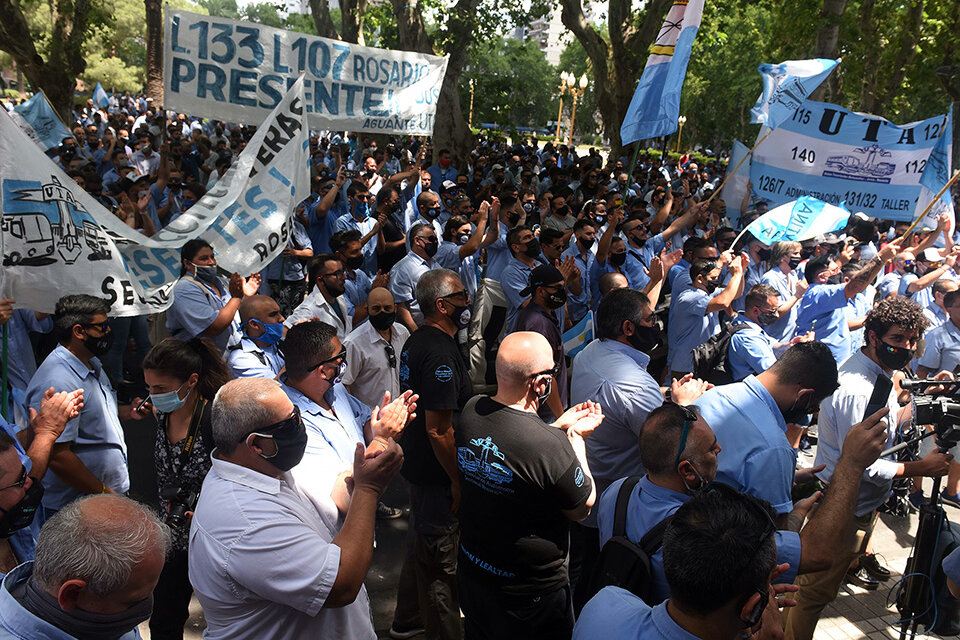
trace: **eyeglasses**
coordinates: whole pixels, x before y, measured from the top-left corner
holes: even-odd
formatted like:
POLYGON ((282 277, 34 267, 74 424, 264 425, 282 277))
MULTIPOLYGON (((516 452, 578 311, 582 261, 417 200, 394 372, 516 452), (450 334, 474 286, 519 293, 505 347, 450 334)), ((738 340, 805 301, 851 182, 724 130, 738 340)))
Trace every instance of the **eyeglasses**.
POLYGON ((85 323, 80 325, 86 328, 97 328, 101 330, 101 332, 107 332, 109 329, 109 323, 110 322, 106 321, 101 323, 85 323))
POLYGON ((337 354, 327 359, 321 361, 306 370, 308 373, 313 371, 322 366, 328 364, 343 360, 345 361, 347 353, 346 349, 344 348, 337 354))
POLYGON ((440 299, 444 299, 455 297, 461 297, 465 299, 469 297, 465 289, 460 291, 456 292, 440 297, 440 299))
POLYGON ((698 417, 696 413, 688 407, 673 403, 682 413, 684 420, 682 427, 680 441, 677 454, 675 460, 674 469, 678 466, 688 438, 690 427, 697 421, 698 417))
POLYGON ((27 471, 24 465, 21 465, 21 471, 17 479, 14 483, 4 487, 0 488, 0 491, 5 490, 11 488, 22 488, 25 484, 27 477, 27 471))
POLYGON ((393 346, 389 343, 385 345, 385 352, 388 360, 388 364, 390 368, 396 368, 397 362, 395 350, 393 346))

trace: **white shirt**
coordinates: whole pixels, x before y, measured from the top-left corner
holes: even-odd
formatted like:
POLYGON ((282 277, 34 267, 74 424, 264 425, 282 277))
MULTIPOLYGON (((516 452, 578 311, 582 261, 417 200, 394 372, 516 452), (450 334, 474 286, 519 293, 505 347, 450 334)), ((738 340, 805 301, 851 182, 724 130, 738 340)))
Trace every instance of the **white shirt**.
POLYGON ((190 530, 189 577, 206 616, 205 639, 257 640, 344 639, 376 640, 366 590, 362 587, 355 601, 344 607, 322 608, 335 582, 340 562, 340 548, 331 543, 337 532, 336 524, 321 517, 318 502, 329 502, 329 497, 314 497, 313 501, 299 490, 290 472, 277 479, 212 456, 213 465, 205 480, 190 530))
POLYGON ((339 338, 342 342, 352 327, 352 320, 342 295, 335 299, 344 320, 340 319, 330 303, 326 301, 319 289, 315 289, 308 295, 285 321, 284 325, 288 328, 304 320, 309 320, 316 318, 335 327, 339 338), (345 322, 349 322, 349 327, 345 322))
POLYGON ((342 382, 350 387, 350 393, 365 404, 371 407, 379 404, 385 391, 389 391, 393 400, 401 394, 397 364, 403 345, 410 334, 408 329, 397 321, 393 325, 389 344, 380 334, 369 321, 362 324, 342 342, 347 351, 347 366, 342 382), (394 355, 392 368, 386 350, 388 344, 392 346, 394 355))

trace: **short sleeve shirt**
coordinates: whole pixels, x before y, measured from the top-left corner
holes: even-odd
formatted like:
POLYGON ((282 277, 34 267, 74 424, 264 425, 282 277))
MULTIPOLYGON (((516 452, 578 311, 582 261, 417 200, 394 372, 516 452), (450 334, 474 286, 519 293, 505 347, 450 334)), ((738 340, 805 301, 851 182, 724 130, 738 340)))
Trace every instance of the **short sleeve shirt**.
POLYGON ((437 459, 428 440, 425 416, 427 411, 454 410, 454 433, 457 427, 457 414, 472 395, 472 385, 467 367, 454 338, 436 327, 424 325, 414 332, 406 342, 400 354, 399 365, 400 386, 403 391, 411 390, 420 396, 415 419, 404 429, 399 441, 404 451, 403 475, 410 483, 426 485, 445 485, 449 483, 449 478, 437 459))
POLYGON ((839 366, 850 354, 851 348, 849 331, 845 310, 847 303, 845 285, 812 284, 798 304, 796 335, 801 335, 814 330, 815 339, 827 344, 839 366))
POLYGON ((461 523, 461 556, 458 567, 469 577, 499 587, 504 593, 536 595, 554 591, 568 583, 565 562, 568 550, 569 523, 562 511, 576 509, 587 500, 591 491, 591 480, 584 472, 564 432, 545 423, 535 414, 507 407, 486 396, 478 396, 470 400, 463 411, 455 433, 462 498, 458 515, 461 523))

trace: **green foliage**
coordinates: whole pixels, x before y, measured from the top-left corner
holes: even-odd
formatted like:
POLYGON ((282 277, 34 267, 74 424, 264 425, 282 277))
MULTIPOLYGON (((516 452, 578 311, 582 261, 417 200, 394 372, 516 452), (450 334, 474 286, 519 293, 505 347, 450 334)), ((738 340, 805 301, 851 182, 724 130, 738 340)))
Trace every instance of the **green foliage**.
POLYGON ((258 2, 246 6, 243 10, 243 19, 276 28, 280 28, 284 26, 284 20, 280 15, 280 11, 284 8, 283 5, 279 5, 268 2, 258 2))
POLYGON ((305 14, 301 14, 291 13, 285 18, 284 27, 288 30, 294 31, 311 35, 316 35, 316 28, 312 16, 305 14))
POLYGON ((199 0, 199 5, 206 9, 209 15, 219 17, 235 19, 240 19, 241 15, 236 0, 199 0))
POLYGON ((396 23, 396 18, 391 4, 387 2, 370 4, 364 17, 362 28, 365 42, 367 46, 391 49, 397 46, 398 31, 396 23))
POLYGON ((94 87, 99 81, 108 92, 122 92, 126 91, 137 92, 143 87, 145 80, 145 70, 143 65, 129 66, 121 59, 113 56, 104 58, 100 53, 94 53, 88 56, 86 69, 82 77, 89 86, 94 87))
POLYGON ((548 120, 556 117, 556 104, 553 87, 556 83, 557 72, 546 60, 536 41, 498 38, 476 43, 470 52, 469 66, 460 77, 460 102, 467 119, 470 102, 470 80, 474 81, 474 98, 473 121, 475 125, 482 122, 494 122, 507 129, 519 126, 543 127, 548 120))

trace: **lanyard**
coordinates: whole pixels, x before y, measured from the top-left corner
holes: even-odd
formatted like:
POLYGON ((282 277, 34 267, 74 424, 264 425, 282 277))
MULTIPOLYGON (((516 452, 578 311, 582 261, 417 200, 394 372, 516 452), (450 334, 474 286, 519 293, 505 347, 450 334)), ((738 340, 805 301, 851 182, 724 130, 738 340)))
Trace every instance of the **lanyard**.
POLYGON ((190 425, 186 438, 184 439, 178 463, 178 468, 182 471, 196 442, 203 414, 207 405, 207 401, 201 399, 198 395, 190 425))

